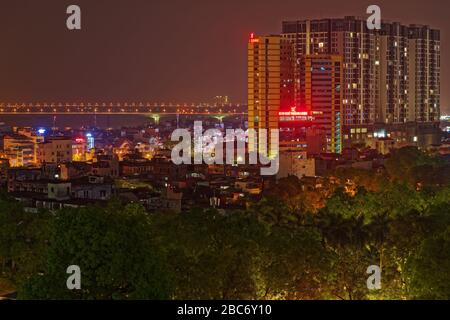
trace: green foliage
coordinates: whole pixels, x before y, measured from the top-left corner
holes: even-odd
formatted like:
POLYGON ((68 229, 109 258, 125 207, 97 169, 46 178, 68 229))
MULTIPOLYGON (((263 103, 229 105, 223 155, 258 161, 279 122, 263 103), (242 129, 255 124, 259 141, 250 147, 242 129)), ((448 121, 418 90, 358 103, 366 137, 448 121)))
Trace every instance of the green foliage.
POLYGON ((427 184, 438 184, 436 185, 448 184, 450 178, 441 175, 443 170, 448 173, 449 167, 444 165, 439 159, 426 154, 415 147, 405 147, 405 148, 391 151, 391 156, 386 163, 386 168, 389 175, 393 180, 406 182, 414 186, 418 183, 427 184))
POLYGON ((266 299, 299 299, 303 300, 312 299, 322 299, 328 275, 332 270, 332 257, 322 244, 322 239, 320 234, 317 229, 301 227, 293 230, 285 227, 276 226, 271 228, 270 233, 265 239, 264 249, 261 264, 260 277, 261 283, 260 287, 262 295, 259 297, 266 299))
POLYGON ((51 218, 50 213, 43 211, 35 212, 25 212, 20 204, 4 195, 0 195, 0 271, 2 276, 10 279, 13 283, 18 283, 31 274, 41 262, 42 258, 41 254, 44 249, 48 234, 48 223, 51 218))
POLYGON ((164 248, 176 286, 174 299, 260 299, 293 298, 310 299, 320 297, 320 280, 325 278, 325 269, 330 262, 322 245, 320 234, 315 230, 303 228, 294 230, 283 227, 265 224, 242 212, 237 212, 230 215, 221 215, 214 211, 196 211, 186 214, 167 216, 156 216, 152 218, 155 230, 164 230, 159 239, 160 246, 164 248))
POLYGON ((410 278, 411 292, 411 297, 414 299, 439 300, 450 300, 450 226, 444 232, 428 238, 422 243, 417 254, 410 262, 408 266, 408 273, 410 278))
POLYGON ((50 227, 49 243, 45 256, 46 263, 42 267, 42 272, 33 276, 23 287, 18 296, 23 299, 161 299, 169 297, 168 281, 158 252, 152 244, 147 216, 144 209, 138 205, 127 205, 123 207, 118 203, 112 202, 106 207, 90 207, 78 209, 64 209, 58 212, 50 227), (69 291, 66 286, 67 275, 65 270, 72 265, 78 265, 81 270, 82 290, 69 291))
POLYGON ((157 244, 164 251, 173 280, 176 285, 173 298, 178 299, 216 299, 249 298, 254 295, 255 289, 250 276, 258 252, 257 243, 249 236, 254 233, 256 237, 264 231, 251 220, 220 216, 213 211, 205 211, 198 210, 187 214, 165 216, 161 215, 152 217, 152 225, 154 232, 158 234, 157 244))
POLYGON ((436 178, 436 172, 447 166, 416 150, 405 148, 392 155, 401 165, 389 161, 387 165, 391 181, 384 176, 371 175, 376 181, 371 182, 358 171, 338 171, 335 177, 344 185, 323 181, 321 190, 308 190, 299 179, 292 177, 282 180, 266 194, 262 200, 251 205, 247 210, 220 214, 214 210, 195 210, 178 214, 147 214, 142 206, 111 201, 107 206, 89 206, 82 208, 64 209, 53 214, 46 212, 26 213, 20 205, 4 196, 0 196, 0 259, 2 270, 0 285, 6 282, 9 292, 11 283, 19 288, 19 298, 24 299, 303 299, 449 299, 450 250, 450 188, 444 178, 436 178), (382 268, 382 291, 368 291, 366 269, 373 264, 382 268), (66 287, 66 268, 71 265, 80 265, 82 290, 69 291, 66 287), (428 178, 426 171, 435 172, 428 178), (423 185, 417 189, 417 181, 423 185))
POLYGON ((388 182, 387 177, 384 173, 379 173, 375 171, 372 171, 354 168, 338 168, 328 175, 332 177, 336 178, 343 184, 348 181, 350 181, 357 186, 362 187, 369 191, 374 192, 379 192, 385 187, 388 182))
POLYGON ((260 221, 266 223, 270 225, 298 225, 301 218, 299 212, 295 210, 289 209, 285 202, 273 196, 268 196, 257 202, 252 204, 248 210, 251 215, 260 221))

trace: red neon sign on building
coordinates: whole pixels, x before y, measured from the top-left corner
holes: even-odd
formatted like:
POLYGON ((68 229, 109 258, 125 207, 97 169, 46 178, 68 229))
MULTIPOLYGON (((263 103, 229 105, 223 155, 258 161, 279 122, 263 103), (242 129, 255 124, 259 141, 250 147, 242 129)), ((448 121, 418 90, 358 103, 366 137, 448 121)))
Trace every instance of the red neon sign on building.
POLYGON ((259 41, 259 39, 257 38, 255 38, 255 34, 253 33, 251 33, 250 36, 250 43, 258 43, 259 41))
POLYGON ((280 117, 280 121, 312 121, 314 120, 316 115, 321 115, 322 113, 320 112, 296 111, 296 107, 292 107, 290 111, 281 111, 278 113, 280 117))

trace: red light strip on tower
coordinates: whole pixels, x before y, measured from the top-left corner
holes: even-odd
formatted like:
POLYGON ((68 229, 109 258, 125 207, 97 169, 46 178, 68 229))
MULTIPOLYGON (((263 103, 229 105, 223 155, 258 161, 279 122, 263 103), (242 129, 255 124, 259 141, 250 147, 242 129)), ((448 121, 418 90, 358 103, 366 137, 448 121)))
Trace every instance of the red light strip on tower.
POLYGON ((310 114, 307 112, 294 112, 290 111, 292 112, 279 112, 279 116, 307 116, 310 114))

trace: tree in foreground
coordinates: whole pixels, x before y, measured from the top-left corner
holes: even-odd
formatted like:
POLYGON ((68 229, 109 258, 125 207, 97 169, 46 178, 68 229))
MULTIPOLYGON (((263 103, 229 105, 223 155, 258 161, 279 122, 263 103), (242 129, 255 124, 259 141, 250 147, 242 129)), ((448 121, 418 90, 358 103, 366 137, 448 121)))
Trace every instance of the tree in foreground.
POLYGON ((164 299, 169 298, 170 291, 167 276, 158 252, 152 243, 146 211, 141 206, 132 204, 124 206, 112 201, 107 207, 89 207, 78 209, 64 209, 58 212, 50 225, 49 244, 45 254, 46 263, 41 266, 41 270, 25 282, 19 293, 19 298, 24 299, 164 299), (65 272, 70 265, 78 265, 81 270, 81 290, 68 290, 66 283, 67 279, 70 275, 65 272))
POLYGON ((443 232, 424 240, 416 256, 410 262, 408 270, 408 274, 410 277, 410 283, 411 291, 410 295, 412 299, 443 300, 450 300, 450 226, 443 232))

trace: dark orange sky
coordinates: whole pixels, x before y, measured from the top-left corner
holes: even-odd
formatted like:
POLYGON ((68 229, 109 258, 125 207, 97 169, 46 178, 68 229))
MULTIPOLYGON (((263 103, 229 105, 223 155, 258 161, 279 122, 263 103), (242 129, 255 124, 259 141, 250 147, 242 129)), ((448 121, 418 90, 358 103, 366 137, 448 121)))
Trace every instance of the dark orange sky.
POLYGON ((382 10, 382 18, 407 23, 428 24, 442 31, 442 107, 450 113, 450 66, 447 62, 450 56, 450 20, 449 16, 450 2, 446 0, 399 0, 379 1, 347 0, 343 1, 319 0, 310 1, 292 0, 52 0, 0 0, 0 101, 12 102, 21 101, 124 101, 128 100, 189 102, 206 101, 217 95, 230 95, 233 101, 246 102, 246 51, 247 39, 250 32, 261 34, 280 32, 282 20, 311 18, 340 17, 347 15, 365 16, 367 5, 378 4, 382 10), (76 4, 82 8, 82 31, 68 31, 66 27, 66 6, 76 4))

